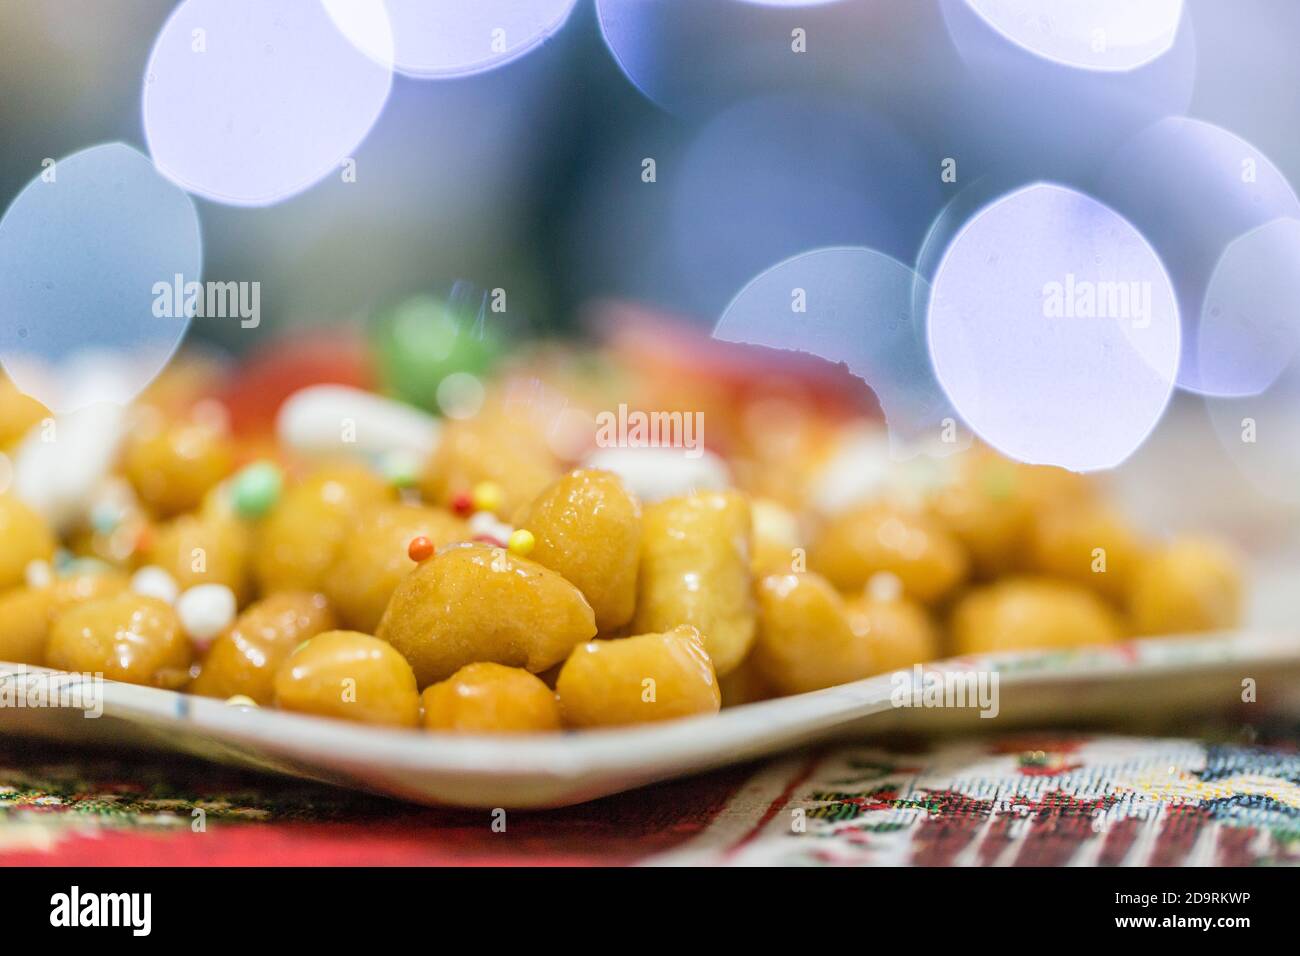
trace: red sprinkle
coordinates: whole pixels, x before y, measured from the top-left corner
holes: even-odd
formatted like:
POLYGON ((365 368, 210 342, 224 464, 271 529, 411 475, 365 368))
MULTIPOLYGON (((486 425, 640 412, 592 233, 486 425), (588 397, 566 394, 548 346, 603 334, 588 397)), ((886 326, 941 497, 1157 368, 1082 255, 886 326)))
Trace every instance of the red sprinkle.
POLYGON ((452 510, 458 515, 465 516, 470 514, 474 511, 472 496, 470 492, 466 491, 461 491, 454 496, 451 503, 452 510))
POLYGON ((417 536, 411 540, 408 549, 408 555, 410 559, 418 563, 426 560, 432 556, 435 550, 433 542, 427 536, 417 536))

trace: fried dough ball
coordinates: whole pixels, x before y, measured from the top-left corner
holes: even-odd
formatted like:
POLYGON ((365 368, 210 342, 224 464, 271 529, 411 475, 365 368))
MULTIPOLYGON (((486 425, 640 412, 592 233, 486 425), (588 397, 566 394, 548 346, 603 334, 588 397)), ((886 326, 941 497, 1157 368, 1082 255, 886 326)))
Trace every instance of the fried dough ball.
POLYGON ((575 646, 596 635, 593 611, 579 590, 557 573, 505 549, 481 543, 462 543, 449 546, 422 563, 399 583, 379 624, 377 636, 393 645, 411 664, 421 688, 447 678, 467 664, 488 661, 540 672, 563 660, 575 646))
POLYGON ((112 569, 96 573, 79 573, 56 579, 48 585, 37 587, 26 586, 12 589, 0 596, 0 660, 37 665, 44 664, 44 651, 52 622, 60 613, 77 604, 113 595, 127 589, 130 580, 123 574, 112 569))
POLYGON ((876 574, 887 571, 898 578, 906 595, 923 603, 933 603, 945 597, 967 577, 969 562, 965 552, 950 533, 929 516, 881 503, 869 503, 855 508, 832 519, 822 528, 809 553, 809 568, 821 574, 842 591, 857 592, 876 574))
POLYGON ((756 626, 756 609, 751 587, 750 557, 751 518, 747 498, 735 491, 707 492, 667 499, 645 507, 637 610, 631 628, 638 633, 662 633, 683 624, 698 628, 717 672, 724 675, 740 664, 753 644, 756 626))
POLYGON ((192 648, 173 607, 160 600, 124 591, 118 594, 78 604, 65 610, 54 619, 45 650, 45 662, 50 667, 73 672, 101 672, 108 679, 168 689, 178 689, 188 682, 192 648))
POLYGON ((432 685, 422 693, 424 727, 429 730, 468 733, 530 733, 560 730, 560 713, 555 693, 536 676, 523 669, 487 662, 481 662, 464 666, 446 680, 432 685))
POLYGON ((674 719, 719 711, 721 695, 713 666, 696 629, 685 625, 663 634, 648 634, 618 639, 590 641, 575 648, 561 671, 556 688, 565 725, 578 728, 616 726, 674 719))
POLYGON ((206 422, 183 421, 163 423, 156 416, 145 416, 145 424, 133 433, 124 452, 123 471, 144 504, 163 518, 194 510, 208 491, 232 472, 235 460, 232 442, 223 429, 206 422))
POLYGON ((779 695, 759 673, 753 662, 753 652, 743 662, 729 674, 719 678, 719 687, 721 695, 721 703, 723 708, 762 701, 779 695))
POLYGON ((1086 507, 1059 507, 1041 515, 1036 523, 1029 549, 1029 565, 1035 572, 1061 578, 1091 589, 1113 601, 1121 602, 1125 599, 1139 565, 1145 558, 1148 547, 1131 526, 1112 510, 1098 506, 1086 507))
POLYGON ((282 499, 266 518, 259 529, 254 560, 256 578, 263 593, 285 590, 323 591, 326 575, 339 556, 345 540, 363 510, 393 499, 394 490, 383 478, 362 466, 349 463, 323 467, 286 491, 282 499))
POLYGON ((878 671, 869 642, 852 628, 845 602, 838 592, 819 574, 805 573, 767 576, 758 583, 759 627, 752 658, 755 669, 767 684, 783 695, 816 690, 864 678, 878 671))
POLYGON ((1024 492, 1021 471, 1016 464, 992 453, 976 450, 968 453, 959 463, 955 478, 938 489, 928 502, 928 512, 959 542, 969 555, 974 576, 988 579, 1009 573, 1021 564, 1035 512, 1034 506, 1024 492))
POLYGON ((1038 649, 1046 650, 1112 643, 1123 637, 1120 620, 1111 606, 1090 590, 1062 581, 1033 578, 1012 578, 974 590, 962 598, 954 609, 951 626, 956 651, 960 654, 989 653, 1002 651, 1038 649))
POLYGON ((797 517, 788 509, 772 499, 757 498, 750 501, 753 525, 753 554, 751 563, 753 574, 757 577, 772 574, 788 573, 794 570, 795 551, 802 546, 797 517))
POLYGON ((599 633, 609 633, 627 624, 635 611, 637 580, 642 534, 641 506, 615 473, 600 470, 575 470, 547 487, 523 513, 519 525, 533 534, 536 543, 529 558, 560 574, 578 588, 591 605, 599 633))
POLYGON ((900 596, 878 597, 871 594, 869 588, 867 593, 846 603, 851 626, 870 646, 874 662, 874 673, 889 673, 938 659, 941 655, 941 647, 937 630, 929 615, 921 605, 900 596))
POLYGON ((437 448, 424 469, 420 482, 420 490, 426 500, 450 508, 458 495, 465 494, 481 483, 490 482, 500 488, 502 499, 498 513, 509 517, 531 501, 559 476, 559 467, 541 435, 528 423, 500 412, 483 412, 473 419, 447 421, 437 448))
POLYGON ((279 665, 302 642, 336 627, 335 618, 325 597, 311 592, 284 591, 274 594, 254 603, 244 610, 229 628, 214 640, 204 660, 199 674, 188 688, 193 694, 221 698, 243 695, 262 705, 270 704, 274 696, 273 681, 279 665))
POLYGON ((0 594, 0 655, 0 661, 37 665, 44 664, 44 648, 48 637, 53 601, 51 588, 16 587, 0 594))
POLYGON ((51 560, 57 547, 55 537, 43 518, 12 493, 0 494, 0 590, 12 588, 24 583, 26 568, 30 562, 38 560, 51 560))
POLYGON ((373 724, 412 727, 418 726, 420 700, 414 676, 406 660, 384 641, 358 632, 336 630, 322 633, 310 639, 282 661, 274 676, 274 701, 281 709, 373 724))
POLYGON ((233 517, 203 512, 182 515, 155 528, 145 549, 144 564, 155 565, 169 573, 182 591, 201 584, 221 584, 231 589, 240 605, 247 600, 251 592, 251 559, 254 540, 251 530, 243 523, 233 517))
POLYGON ((397 585, 417 564, 407 554, 412 538, 423 536, 438 545, 468 540, 469 532, 463 521, 445 509, 406 503, 395 503, 370 507, 362 511, 356 524, 346 535, 339 549, 337 558, 324 579, 325 593, 345 625, 366 633, 374 632, 397 585))
POLYGON ((1135 570, 1129 600, 1129 616, 1136 634, 1145 635, 1176 633, 1181 634, 1232 628, 1240 623, 1243 594, 1241 560, 1232 550, 1214 541, 1190 537, 1177 540, 1143 560, 1135 570))

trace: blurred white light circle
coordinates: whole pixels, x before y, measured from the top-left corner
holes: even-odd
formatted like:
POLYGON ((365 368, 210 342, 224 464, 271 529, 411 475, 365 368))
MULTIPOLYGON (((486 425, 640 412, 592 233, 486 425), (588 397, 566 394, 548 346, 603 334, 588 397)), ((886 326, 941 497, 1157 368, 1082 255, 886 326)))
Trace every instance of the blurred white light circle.
POLYGON ((99 402, 127 403, 161 370, 183 338, 194 310, 184 302, 184 284, 199 281, 202 263, 200 223, 192 199, 159 174, 146 156, 122 143, 91 147, 53 163, 22 190, 0 220, 0 362, 18 387, 59 414, 99 402))
POLYGON ((1167 406, 1178 367, 1180 336, 1177 305, 1172 285, 1157 255, 1137 230, 1111 209, 1082 193, 1057 185, 1039 183, 1004 196, 975 215, 952 241, 935 274, 928 316, 929 347, 939 383, 965 422, 986 442, 1016 460, 1086 471, 1117 466, 1143 443, 1167 406))
POLYGON ((1290 184, 1266 156, 1232 133, 1206 122, 1171 116, 1148 127, 1124 143, 1108 160, 1097 195, 1131 221, 1155 246, 1175 283, 1183 326, 1183 355, 1177 384, 1190 391, 1219 396, 1253 395, 1265 389, 1300 345, 1300 328, 1293 299, 1294 275, 1300 266, 1294 230, 1286 226, 1262 228, 1277 219, 1300 219, 1300 202, 1290 184))
POLYGON ((1009 41, 1040 57, 1066 66, 1099 71, 1128 71, 1149 63, 1173 47, 1183 10, 1183 0, 993 0, 966 0, 967 4, 990 26, 1009 41))
POLYGON ((806 250, 834 246, 864 246, 901 259, 911 258, 925 226, 942 203, 932 166, 911 139, 886 120, 864 114, 852 104, 836 99, 782 95, 750 99, 726 110, 705 126, 691 144, 671 179, 671 225, 667 239, 674 266, 687 292, 680 307, 702 314, 719 314, 735 291, 759 271, 806 250))
POLYGON ((392 39, 382 0, 331 0, 327 2, 271 3, 260 0, 185 0, 172 13, 155 41, 146 69, 143 97, 143 122, 149 149, 160 171, 191 192, 217 202, 246 206, 268 205, 289 198, 337 171, 360 145, 380 115, 391 88, 392 39), (348 40, 366 44, 366 54, 348 40))
POLYGON ((1255 394, 1267 388, 1282 372, 1296 352, 1300 334, 1300 219, 1276 219, 1237 238, 1228 245, 1208 281, 1197 337, 1197 357, 1203 384, 1213 380, 1219 387, 1215 390, 1255 394))
POLYGON ((946 204, 932 222, 921 243, 915 258, 912 309, 919 322, 924 325, 932 290, 931 283, 948 248, 957 234, 975 214, 997 199, 1025 186, 1034 184, 1036 178, 1023 178, 1010 170, 980 176, 959 190, 946 204))
POLYGON ((1069 183, 1095 175, 1096 167, 1127 137, 1162 117, 1186 113, 1196 85, 1197 47, 1192 15, 1181 16, 1172 48, 1157 58, 1128 70, 1084 69, 1067 66, 1013 42, 1000 33, 965 0, 938 0, 943 22, 965 68, 947 81, 940 99, 945 116, 935 132, 946 142, 960 144, 944 154, 960 158, 962 170, 994 173, 1018 164, 1037 179, 1069 183))
POLYGON ((466 419, 474 417, 482 408, 486 393, 483 385, 477 376, 467 372, 454 372, 443 378, 436 390, 436 401, 445 416, 455 419, 466 419))
POLYGON ((911 268, 883 253, 864 247, 831 247, 802 253, 772 266, 750 281, 731 301, 716 324, 712 337, 724 341, 806 353, 846 367, 874 391, 885 415, 894 454, 902 458, 923 450, 945 453, 958 449, 957 441, 943 442, 948 419, 955 440, 955 413, 934 378, 924 341, 923 316, 915 314, 911 305, 916 277, 911 268))
POLYGON ((484 72, 514 60, 545 42, 566 23, 577 0, 378 0, 386 10, 392 38, 379 37, 364 19, 358 20, 348 9, 353 0, 324 0, 342 29, 357 47, 382 64, 390 63, 398 72, 417 78, 450 77, 484 72))

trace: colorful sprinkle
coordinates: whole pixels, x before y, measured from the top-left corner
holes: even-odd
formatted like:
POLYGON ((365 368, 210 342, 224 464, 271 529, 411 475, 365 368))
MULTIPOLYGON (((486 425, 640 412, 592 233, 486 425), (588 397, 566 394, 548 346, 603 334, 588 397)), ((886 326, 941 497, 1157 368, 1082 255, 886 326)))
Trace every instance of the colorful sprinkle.
POLYGON ((417 458, 408 452, 400 450, 394 450, 386 453, 380 458, 379 469, 389 483, 398 489, 408 488, 414 485, 417 479, 419 467, 417 458))
POLYGON ((279 467, 270 461, 259 461, 248 465, 233 478, 230 489, 231 502, 239 516, 248 519, 261 518, 278 502, 283 486, 283 477, 279 467))
POLYGON ((500 511, 503 501, 503 493, 499 485, 493 482, 482 482, 474 486, 471 496, 472 505, 475 511, 496 513, 500 511))
POLYGON ((520 528, 510 534, 507 548, 514 554, 521 556, 526 556, 532 552, 536 543, 534 535, 526 529, 520 528))
POLYGON ((454 513, 461 516, 467 516, 473 511, 473 502, 469 493, 463 491, 458 493, 452 498, 451 507, 454 513))
POLYGON ((193 643, 203 647, 231 624, 237 615, 237 602, 234 594, 230 588, 221 584, 203 584, 191 587, 180 594, 176 601, 175 608, 184 629, 193 643))
POLYGON ((225 704, 228 706, 237 707, 256 708, 259 706, 255 700, 245 695, 234 695, 226 699, 225 704))
POLYGON ((170 604, 175 604, 180 592, 179 586, 171 574, 161 567, 149 565, 137 570, 132 577, 130 583, 131 590, 144 596, 156 598, 170 604))
POLYGON ((410 542, 408 548, 408 557, 413 561, 419 563, 424 561, 431 557, 434 553, 435 548, 433 542, 427 537, 422 535, 414 537, 410 542))

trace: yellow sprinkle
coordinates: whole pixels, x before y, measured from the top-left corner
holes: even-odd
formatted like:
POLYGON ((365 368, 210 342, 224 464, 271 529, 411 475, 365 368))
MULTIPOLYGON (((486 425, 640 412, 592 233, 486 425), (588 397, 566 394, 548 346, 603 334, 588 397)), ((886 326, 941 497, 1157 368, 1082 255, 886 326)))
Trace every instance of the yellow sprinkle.
POLYGON ((259 706, 256 701, 245 695, 235 695, 228 698, 225 702, 226 706, 247 707, 255 708, 259 706))
POLYGON ((471 500, 475 510, 496 513, 500 510, 503 500, 503 494, 500 486, 493 482, 484 481, 474 486, 471 495, 471 500))
POLYGON ((511 533, 508 543, 508 547, 511 552, 520 556, 526 556, 531 553, 535 546, 535 536, 526 529, 520 528, 511 533))

